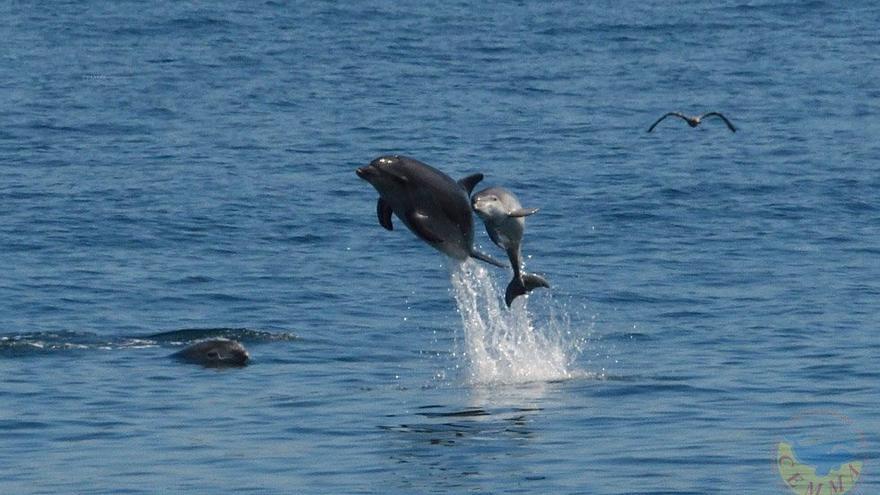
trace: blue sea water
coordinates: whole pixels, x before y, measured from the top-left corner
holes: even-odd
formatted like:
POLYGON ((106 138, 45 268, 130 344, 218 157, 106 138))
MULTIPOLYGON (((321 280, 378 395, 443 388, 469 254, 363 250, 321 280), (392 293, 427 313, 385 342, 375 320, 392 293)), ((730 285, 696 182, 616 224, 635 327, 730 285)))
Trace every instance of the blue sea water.
MULTIPOLYGON (((490 493, 693 494, 790 493, 774 464, 777 443, 809 446, 836 445, 864 463, 857 490, 874 494, 880 486, 880 340, 876 333, 880 304, 880 7, 874 2, 754 0, 445 3, 375 1, 363 2, 7 2, 0 4, 0 374, 0 494, 292 493, 490 493), (354 175, 354 169, 387 152, 411 155, 458 178, 478 171, 541 211, 526 221, 527 266, 553 283, 507 311, 501 299, 510 272, 469 263, 457 268, 401 226, 390 233, 377 225, 374 188, 354 175), (166 358, 195 338, 226 335, 245 342, 254 362, 242 370, 208 370, 166 358), (713 119, 694 129, 674 118, 645 130, 666 111, 697 112, 720 110, 738 127, 735 134, 713 119)), ((477 224, 480 248, 504 258, 477 224)))

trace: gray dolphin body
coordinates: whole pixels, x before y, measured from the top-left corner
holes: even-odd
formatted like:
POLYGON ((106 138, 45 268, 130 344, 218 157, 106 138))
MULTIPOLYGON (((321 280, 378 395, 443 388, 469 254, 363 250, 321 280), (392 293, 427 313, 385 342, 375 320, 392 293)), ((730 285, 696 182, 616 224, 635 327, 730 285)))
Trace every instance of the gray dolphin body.
POLYGON ((514 194, 502 187, 490 187, 479 192, 473 196, 472 201, 473 209, 484 222, 487 232, 494 243, 506 251, 514 273, 513 278, 506 288, 505 301, 509 308, 516 297, 525 294, 538 287, 549 287, 549 283, 543 278, 537 275, 524 272, 521 251, 521 245, 525 227, 524 217, 534 214, 538 209, 524 209, 514 194))
POLYGON ((476 183, 483 179, 483 174, 474 174, 457 182, 439 170, 412 158, 394 155, 376 158, 369 165, 356 169, 357 175, 371 184, 380 195, 377 205, 377 213, 380 225, 388 230, 393 230, 392 213, 398 217, 414 234, 432 247, 452 258, 462 260, 472 257, 503 268, 504 264, 474 249, 473 217, 468 197, 476 183))
POLYGON ((188 363, 199 364, 206 367, 241 367, 246 365, 250 359, 248 352, 239 342, 223 338, 216 338, 197 342, 174 354, 171 356, 177 359, 188 363))

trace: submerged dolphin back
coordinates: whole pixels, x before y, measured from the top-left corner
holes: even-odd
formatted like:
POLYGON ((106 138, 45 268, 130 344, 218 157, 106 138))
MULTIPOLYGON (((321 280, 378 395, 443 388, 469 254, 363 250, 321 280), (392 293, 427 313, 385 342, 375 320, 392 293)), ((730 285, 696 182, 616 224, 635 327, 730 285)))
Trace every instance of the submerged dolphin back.
POLYGON ((239 342, 223 338, 216 338, 197 342, 173 354, 172 357, 180 361, 214 368, 237 367, 242 367, 247 365, 250 359, 248 352, 239 342))

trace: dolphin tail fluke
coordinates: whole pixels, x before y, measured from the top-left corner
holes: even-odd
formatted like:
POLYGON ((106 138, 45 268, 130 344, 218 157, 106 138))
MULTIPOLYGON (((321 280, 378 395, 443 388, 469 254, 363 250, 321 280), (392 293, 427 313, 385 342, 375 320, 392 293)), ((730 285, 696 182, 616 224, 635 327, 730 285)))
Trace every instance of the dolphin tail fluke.
POLYGON ((514 277, 508 285, 506 289, 505 296, 505 302, 508 308, 510 307, 514 299, 517 297, 525 294, 526 290, 524 285, 518 277, 514 277))
POLYGON ((510 283, 508 284, 505 295, 506 306, 510 307, 514 299, 531 291, 536 288, 541 287, 549 288, 550 286, 548 281, 539 275, 527 273, 523 273, 521 278, 514 276, 510 283))
POLYGON ((549 282, 544 278, 536 274, 526 273, 522 274, 523 283, 525 287, 527 292, 539 287, 550 288, 549 282))
POLYGON ((470 256, 477 259, 482 261, 496 266, 504 269, 507 265, 487 255, 476 250, 471 250, 470 256))

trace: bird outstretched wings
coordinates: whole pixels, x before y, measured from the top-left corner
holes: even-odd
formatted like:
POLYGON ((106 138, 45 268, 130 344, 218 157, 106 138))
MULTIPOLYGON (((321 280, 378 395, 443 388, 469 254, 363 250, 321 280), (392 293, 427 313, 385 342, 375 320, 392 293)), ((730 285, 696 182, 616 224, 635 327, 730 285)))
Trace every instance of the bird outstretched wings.
POLYGON ((655 127, 662 121, 668 117, 672 116, 679 117, 689 123, 688 117, 679 112, 668 112, 662 116, 656 121, 651 125, 647 132, 652 132, 655 127))
POLYGON ((732 132, 736 132, 736 128, 734 126, 725 116, 720 113, 716 112, 710 112, 703 114, 700 118, 701 120, 707 117, 716 116, 723 120, 727 126, 732 132))

